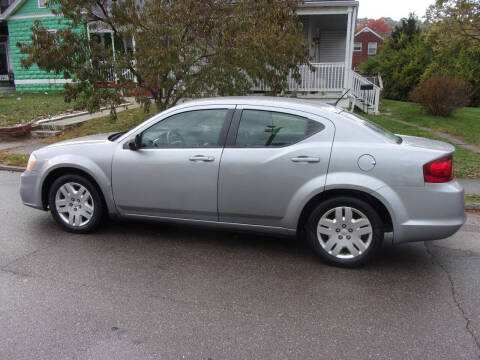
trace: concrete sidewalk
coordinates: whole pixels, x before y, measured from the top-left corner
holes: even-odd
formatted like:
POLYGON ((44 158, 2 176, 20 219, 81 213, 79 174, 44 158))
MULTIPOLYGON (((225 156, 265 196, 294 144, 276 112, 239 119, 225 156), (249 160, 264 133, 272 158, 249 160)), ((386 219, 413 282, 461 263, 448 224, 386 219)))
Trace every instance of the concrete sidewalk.
POLYGON ((457 179, 458 182, 464 187, 466 195, 467 194, 469 194, 480 195, 480 179, 457 179))

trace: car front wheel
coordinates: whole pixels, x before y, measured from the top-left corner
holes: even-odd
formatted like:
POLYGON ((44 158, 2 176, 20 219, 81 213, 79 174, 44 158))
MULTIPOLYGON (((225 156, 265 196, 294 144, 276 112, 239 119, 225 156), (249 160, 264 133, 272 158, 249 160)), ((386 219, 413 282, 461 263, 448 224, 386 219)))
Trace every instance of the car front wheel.
POLYGON ((75 233, 87 233, 91 232, 97 228, 101 221, 103 210, 103 204, 99 194, 96 188, 90 181, 83 177, 78 175, 64 175, 55 180, 52 185, 49 192, 49 207, 53 217, 65 230, 75 233))
POLYGON ((306 231, 309 242, 316 253, 329 264, 346 267, 354 267, 362 265, 372 260, 381 246, 384 234, 382 221, 375 209, 365 201, 350 197, 338 197, 324 201, 313 210, 309 218, 306 231))

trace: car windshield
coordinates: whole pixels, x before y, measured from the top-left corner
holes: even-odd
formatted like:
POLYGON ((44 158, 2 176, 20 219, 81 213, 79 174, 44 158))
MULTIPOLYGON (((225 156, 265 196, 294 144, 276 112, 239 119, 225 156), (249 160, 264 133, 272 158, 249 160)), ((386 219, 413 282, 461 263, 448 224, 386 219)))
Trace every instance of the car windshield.
POLYGON ((398 144, 402 143, 402 139, 401 137, 396 135, 388 130, 369 120, 359 115, 352 113, 346 112, 342 112, 342 115, 346 116, 346 117, 356 121, 364 126, 365 126, 378 133, 390 140, 398 144))

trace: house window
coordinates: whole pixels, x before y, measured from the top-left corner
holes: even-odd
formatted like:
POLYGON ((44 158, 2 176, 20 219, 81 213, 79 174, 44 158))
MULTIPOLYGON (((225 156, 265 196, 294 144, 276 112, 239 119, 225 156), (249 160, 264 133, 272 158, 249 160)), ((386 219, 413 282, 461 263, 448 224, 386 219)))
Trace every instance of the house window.
POLYGON ((354 45, 354 52, 361 52, 362 50, 362 43, 360 42, 355 42, 354 45))
POLYGON ((46 8, 46 4, 47 0, 38 0, 38 7, 41 8, 46 8))
POLYGON ((376 55, 377 53, 377 43, 375 42, 369 42, 368 45, 368 55, 376 55))

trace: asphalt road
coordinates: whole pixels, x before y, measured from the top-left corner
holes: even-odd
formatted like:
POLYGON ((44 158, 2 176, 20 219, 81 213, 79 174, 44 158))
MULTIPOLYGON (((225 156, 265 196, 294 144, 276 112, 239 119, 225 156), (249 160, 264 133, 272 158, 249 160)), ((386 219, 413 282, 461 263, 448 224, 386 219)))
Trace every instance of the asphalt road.
POLYGON ((151 223, 109 223, 96 234, 85 236, 67 234, 57 228, 49 214, 22 206, 18 195, 19 175, 0 171, 0 359, 255 359, 479 359, 480 352, 480 217, 472 215, 460 233, 445 241, 397 246, 386 245, 381 259, 368 267, 356 270, 333 268, 320 263, 304 244, 292 240, 151 223))

